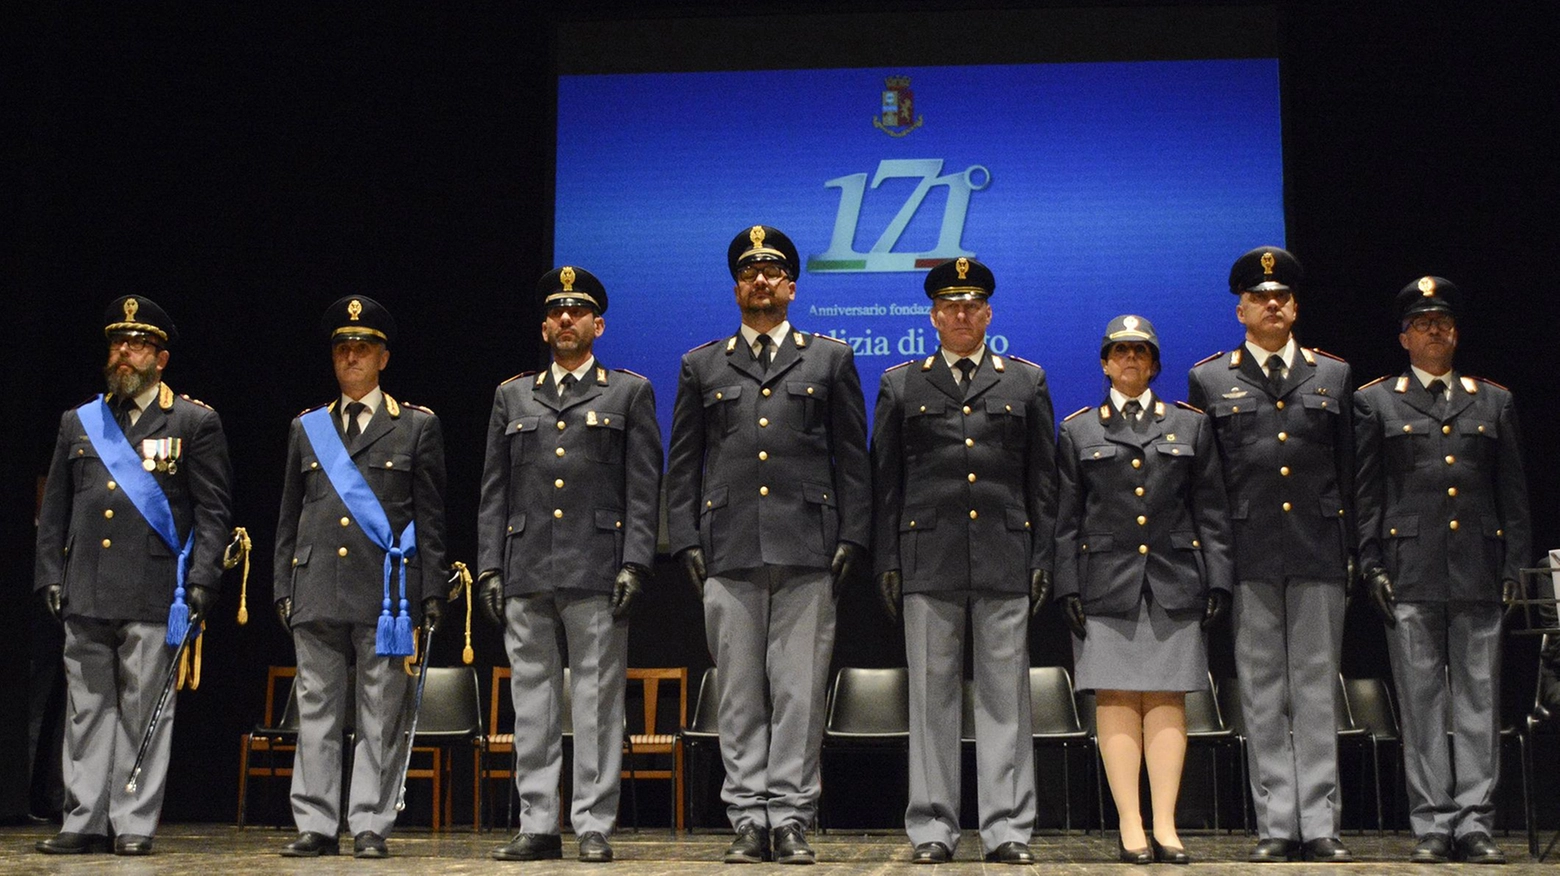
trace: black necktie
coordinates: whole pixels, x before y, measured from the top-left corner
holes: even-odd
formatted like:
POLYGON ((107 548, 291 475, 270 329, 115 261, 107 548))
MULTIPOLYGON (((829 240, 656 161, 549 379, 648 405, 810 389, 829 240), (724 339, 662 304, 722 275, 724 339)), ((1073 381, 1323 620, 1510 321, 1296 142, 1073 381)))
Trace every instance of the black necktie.
POLYGON ((133 397, 124 397, 116 400, 115 405, 115 418, 122 432, 128 433, 132 425, 131 418, 131 413, 139 409, 133 397))
POLYGON ((349 450, 361 433, 359 418, 360 414, 366 410, 366 405, 360 402, 352 402, 346 405, 347 423, 345 433, 349 450))
POLYGON ((1137 399, 1130 399, 1122 406, 1122 412, 1135 432, 1144 433, 1147 427, 1146 418, 1142 417, 1143 407, 1137 399))
POLYGON ((1431 394, 1433 403, 1433 413, 1439 418, 1444 418, 1447 406, 1446 393, 1447 384, 1439 378, 1431 381, 1426 390, 1431 394))
POLYGON ((758 349, 755 353, 755 359, 760 365, 761 370, 767 373, 769 367, 771 362, 770 346, 773 342, 773 338, 767 334, 760 334, 756 340, 758 349))
POLYGON ((559 397, 560 403, 566 400, 577 380, 572 373, 566 373, 559 383, 559 397))
POLYGON ((1283 358, 1277 354, 1273 354, 1268 359, 1266 364, 1269 390, 1276 398, 1282 395, 1284 380, 1283 376, 1284 362, 1283 358))
POLYGON ((973 375, 976 369, 976 363, 968 358, 960 358, 954 363, 955 367, 959 370, 962 376, 961 387, 963 395, 967 396, 971 387, 973 375))

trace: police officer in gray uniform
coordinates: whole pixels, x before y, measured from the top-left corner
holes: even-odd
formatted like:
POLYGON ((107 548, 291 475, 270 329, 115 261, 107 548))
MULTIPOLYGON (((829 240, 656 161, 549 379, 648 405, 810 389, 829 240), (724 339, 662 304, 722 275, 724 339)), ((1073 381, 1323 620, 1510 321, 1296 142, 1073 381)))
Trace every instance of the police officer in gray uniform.
POLYGON ((489 618, 503 627, 511 669, 517 787, 521 802, 520 833, 491 854, 500 861, 561 858, 558 785, 562 759, 563 639, 571 672, 574 765, 571 819, 582 862, 609 862, 614 856, 608 840, 616 824, 620 786, 629 607, 650 579, 657 531, 662 448, 652 388, 643 376, 602 366, 591 351, 603 329, 608 294, 598 279, 582 267, 564 266, 541 277, 538 290, 546 310, 541 332, 553 353, 550 368, 513 377, 497 388, 489 424, 479 519, 479 603, 489 618))
POLYGON ((57 855, 113 851, 120 855, 149 855, 160 816, 170 752, 176 697, 167 702, 134 793, 125 787, 176 649, 164 640, 180 583, 191 622, 198 624, 214 604, 231 517, 231 467, 220 417, 205 404, 174 393, 161 378, 178 331, 164 310, 146 297, 124 296, 108 305, 104 329, 108 342, 107 393, 63 414, 38 522, 35 586, 65 630, 64 660, 68 699, 62 766, 66 797, 61 833, 35 844, 38 851, 57 855), (170 547, 152 516, 145 516, 139 508, 160 505, 181 548, 170 547), (182 583, 177 569, 186 563, 182 583))
POLYGON ((1197 363, 1189 373, 1188 402, 1205 410, 1212 422, 1230 502, 1238 579, 1232 613, 1241 704, 1252 763, 1250 778, 1260 840, 1248 857, 1251 862, 1285 861, 1296 857, 1337 863, 1353 860, 1341 842, 1335 710, 1347 583, 1352 576, 1355 536, 1352 517, 1354 468, 1351 371, 1346 361, 1298 345, 1292 333, 1303 270, 1294 256, 1279 247, 1260 247, 1243 254, 1232 266, 1228 284, 1238 299, 1236 317, 1245 328, 1245 344, 1197 363))
POLYGON ((961 694, 966 623, 972 628, 975 723, 981 834, 988 862, 1033 864, 1029 843, 1036 815, 1029 679, 1028 619, 1048 598, 1056 500, 1054 414, 1043 369, 1025 360, 994 354, 985 343, 995 279, 981 262, 961 257, 932 268, 924 282, 941 348, 931 356, 890 368, 882 377, 875 412, 872 451, 875 502, 874 555, 879 589, 890 615, 897 620, 902 600, 910 684, 910 798, 905 820, 915 863, 947 863, 959 841, 961 694))
POLYGON ((1459 290, 1447 280, 1427 275, 1405 286, 1397 296, 1401 345, 1409 352, 1410 370, 1395 378, 1381 378, 1356 391, 1357 503, 1361 563, 1372 600, 1387 625, 1389 651, 1401 714, 1411 826, 1419 840, 1410 860, 1435 864, 1453 857, 1473 863, 1504 863, 1504 855, 1491 839, 1498 772, 1502 604, 1519 594, 1519 571, 1530 557, 1530 521, 1516 416, 1511 392, 1495 383, 1455 373, 1453 366, 1461 304, 1459 290))
POLYGON ((341 395, 324 407, 304 412, 291 423, 275 554, 274 592, 279 619, 291 630, 297 654, 296 686, 300 725, 291 790, 292 810, 300 835, 280 851, 284 857, 309 857, 338 852, 345 709, 355 694, 356 709, 350 797, 346 819, 358 858, 387 857, 386 838, 395 823, 409 718, 408 677, 401 655, 411 653, 407 640, 388 647, 380 627, 409 627, 419 606, 425 623, 435 627, 442 613, 445 546, 444 494, 446 481, 442 430, 432 411, 395 400, 378 385, 397 331, 391 314, 375 300, 361 295, 341 298, 328 308, 323 322, 341 395), (330 464, 332 452, 346 454, 345 468, 366 483, 395 541, 385 546, 375 536, 374 515, 343 500, 330 464))
POLYGON ((849 345, 796 330, 787 319, 798 270, 797 250, 785 235, 767 225, 743 229, 728 247, 728 262, 743 323, 738 333, 687 352, 683 357, 674 412, 667 477, 670 543, 688 576, 703 595, 708 646, 720 670, 719 740, 727 775, 722 794, 737 836, 723 859, 729 863, 761 862, 772 856, 781 863, 812 864, 816 857, 805 839, 820 793, 819 762, 826 678, 835 635, 835 602, 841 585, 864 554, 870 531, 869 464, 863 396, 849 345))

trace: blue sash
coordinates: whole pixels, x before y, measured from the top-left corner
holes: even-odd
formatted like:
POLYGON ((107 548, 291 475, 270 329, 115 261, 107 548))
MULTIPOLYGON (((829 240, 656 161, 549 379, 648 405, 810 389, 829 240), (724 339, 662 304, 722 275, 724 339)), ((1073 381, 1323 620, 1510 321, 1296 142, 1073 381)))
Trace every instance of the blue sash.
POLYGON ((416 554, 415 520, 410 521, 397 540, 381 504, 349 455, 334 422, 334 415, 327 406, 302 415, 300 421, 326 476, 354 519, 374 543, 385 551, 382 610, 376 633, 376 653, 383 656, 408 656, 414 653, 406 585, 406 561, 416 554), (399 614, 393 617, 390 584, 392 567, 399 568, 399 614))
POLYGON ((99 394, 96 398, 79 406, 76 412, 91 444, 114 479, 153 530, 177 556, 176 588, 170 610, 165 642, 176 647, 183 641, 188 630, 188 610, 185 600, 185 582, 194 536, 193 525, 187 539, 180 545, 171 509, 165 493, 153 475, 142 468, 140 456, 126 438, 108 407, 103 395, 99 394))

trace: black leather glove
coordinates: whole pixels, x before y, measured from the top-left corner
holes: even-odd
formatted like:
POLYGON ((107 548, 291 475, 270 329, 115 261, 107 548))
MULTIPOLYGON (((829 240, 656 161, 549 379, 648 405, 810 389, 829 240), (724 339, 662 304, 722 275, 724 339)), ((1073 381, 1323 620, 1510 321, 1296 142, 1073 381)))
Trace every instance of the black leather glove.
POLYGON ((1229 595, 1227 591, 1220 589, 1210 589, 1207 594, 1204 614, 1201 623, 1202 629, 1206 630, 1211 628, 1225 612, 1229 601, 1229 595))
POLYGON ((275 602, 276 615, 284 629, 290 631, 291 627, 290 622, 290 617, 292 609, 292 601, 290 597, 285 597, 275 602))
POLYGON ((1081 640, 1086 638, 1086 616, 1080 596, 1073 594, 1069 594, 1060 598, 1060 603, 1067 626, 1075 637, 1081 640))
POLYGON ((1395 599, 1392 582, 1387 572, 1381 568, 1368 569, 1364 574, 1364 580, 1374 607, 1388 628, 1395 627, 1396 621, 1393 610, 1395 599))
POLYGON ((215 607, 217 594, 209 588, 192 585, 186 589, 186 604, 189 610, 190 622, 193 627, 208 617, 208 612, 215 607))
POLYGON ((839 541, 830 565, 832 592, 833 598, 837 600, 842 592, 843 585, 852 575, 854 569, 864 552, 860 546, 848 541, 839 541))
POLYGON ((677 558, 682 566, 686 577, 693 585, 701 600, 703 596, 704 586, 707 576, 704 556, 700 547, 690 547, 678 552, 677 558))
POLYGON ((1049 571, 1044 569, 1030 569, 1029 596, 1030 607, 1029 613, 1032 619, 1045 604, 1049 601, 1051 593, 1051 577, 1049 571))
POLYGON ((902 573, 897 570, 882 572, 877 578, 877 587, 884 607, 891 620, 897 625, 900 621, 900 608, 902 596, 902 573))
POLYGON ((62 584, 51 584, 46 586, 43 592, 43 599, 46 607, 56 621, 62 622, 62 584))
POLYGON ((643 591, 645 583, 650 579, 649 570, 635 564, 625 563, 620 569, 615 578, 610 602, 612 618, 617 619, 627 615, 636 596, 643 591))
POLYGON ((505 625, 503 586, 500 575, 497 571, 490 570, 481 574, 476 584, 476 596, 483 615, 490 621, 501 628, 505 625))
POLYGON ((425 631, 430 632, 436 629, 442 620, 444 608, 444 598, 437 596, 427 596, 423 601, 422 606, 425 631))

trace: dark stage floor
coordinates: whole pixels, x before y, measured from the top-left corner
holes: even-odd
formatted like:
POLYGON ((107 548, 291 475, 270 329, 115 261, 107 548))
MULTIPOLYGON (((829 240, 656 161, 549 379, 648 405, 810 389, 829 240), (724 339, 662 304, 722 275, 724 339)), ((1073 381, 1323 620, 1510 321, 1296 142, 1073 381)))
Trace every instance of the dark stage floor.
MULTIPOLYGON (((777 865, 731 868, 718 863, 730 835, 707 833, 672 838, 665 832, 624 833, 613 839, 618 862, 611 865, 584 865, 573 860, 573 837, 565 836, 565 861, 538 863, 504 863, 491 860, 487 853, 508 838, 503 834, 457 830, 435 834, 421 828, 399 832, 390 839, 392 858, 386 861, 357 861, 349 856, 296 861, 275 854, 293 835, 276 829, 187 824, 163 826, 154 856, 143 858, 45 856, 32 851, 33 841, 53 835, 48 828, 0 828, 0 874, 157 874, 161 876, 211 876, 256 873, 316 876, 371 873, 440 874, 518 872, 534 876, 603 869, 626 876, 739 876, 777 865)), ((968 836, 954 863, 940 869, 974 873, 982 869, 1003 873, 1085 874, 1130 871, 1127 866, 1114 863, 1115 836, 1073 834, 1037 836, 1033 846, 1039 861, 1034 867, 1021 869, 981 863, 977 837, 968 836)), ((900 872, 910 876, 909 845, 901 835, 832 833, 812 838, 821 863, 811 871, 815 876, 900 872)), ((1360 862, 1341 866, 1290 864, 1268 868, 1281 874, 1366 873, 1438 873, 1481 869, 1469 865, 1423 866, 1403 862, 1413 842, 1406 834, 1382 836, 1367 834, 1344 837, 1360 862)), ((1182 838, 1199 863, 1193 866, 1199 872, 1250 872, 1255 868, 1243 860, 1254 838, 1240 835, 1186 834, 1182 838)), ((1499 873, 1554 873, 1554 862, 1539 864, 1528 860, 1523 836, 1496 837, 1512 862, 1499 873)), ((1164 872, 1169 865, 1156 865, 1151 872, 1164 872)))

